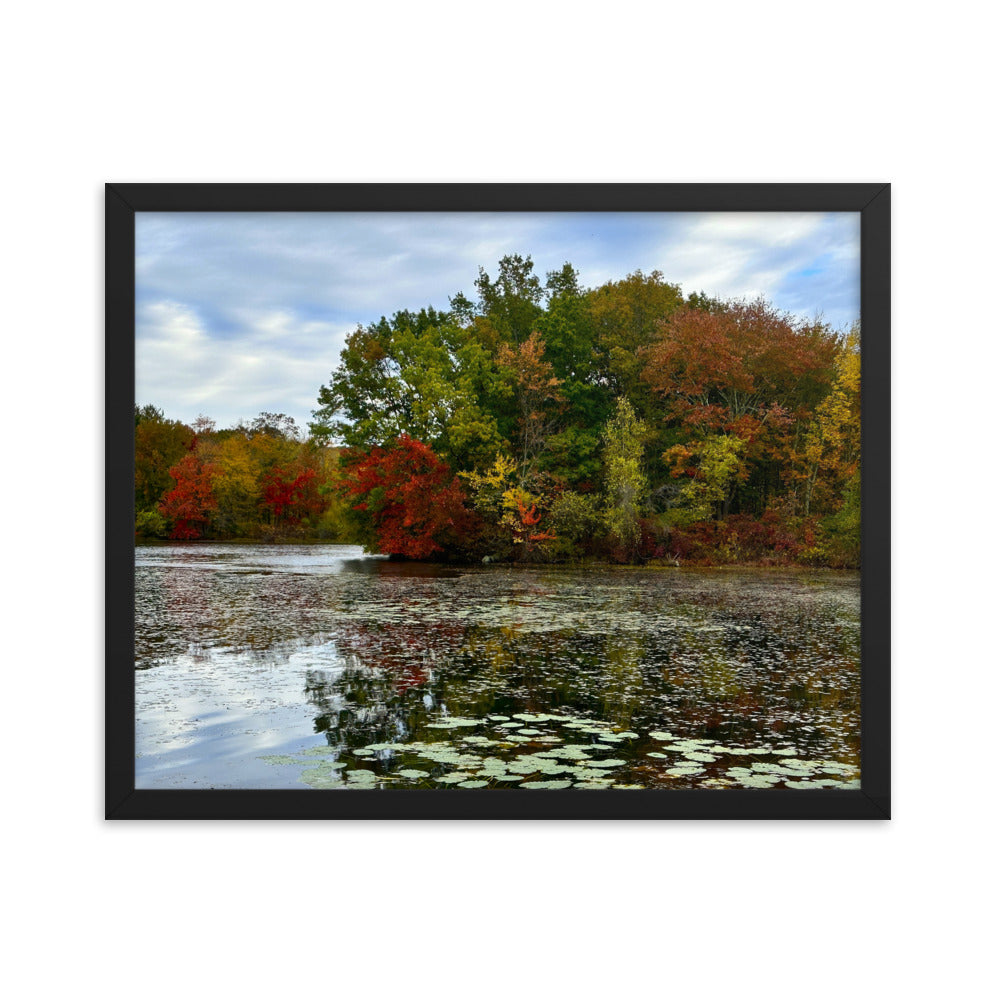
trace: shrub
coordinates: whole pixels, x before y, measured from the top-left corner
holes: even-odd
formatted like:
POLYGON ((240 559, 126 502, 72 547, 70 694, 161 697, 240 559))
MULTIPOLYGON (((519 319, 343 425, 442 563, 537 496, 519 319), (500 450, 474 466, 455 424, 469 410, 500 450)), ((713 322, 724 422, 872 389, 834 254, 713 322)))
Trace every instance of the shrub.
POLYGON ((166 521, 158 511, 143 511, 136 514, 135 531, 136 535, 143 538, 166 538, 168 533, 166 521))
POLYGON ((768 509, 760 519, 745 514, 733 515, 717 521, 703 521, 685 526, 673 526, 666 544, 667 555, 688 563, 707 564, 744 563, 762 565, 782 565, 815 557, 818 535, 816 518, 785 518, 775 511, 768 509))
POLYGON ((548 525, 555 534, 557 539, 553 549, 554 554, 566 558, 579 558, 593 549, 594 538, 603 534, 603 521, 597 498, 570 491, 566 491, 558 495, 553 502, 549 514, 548 525))

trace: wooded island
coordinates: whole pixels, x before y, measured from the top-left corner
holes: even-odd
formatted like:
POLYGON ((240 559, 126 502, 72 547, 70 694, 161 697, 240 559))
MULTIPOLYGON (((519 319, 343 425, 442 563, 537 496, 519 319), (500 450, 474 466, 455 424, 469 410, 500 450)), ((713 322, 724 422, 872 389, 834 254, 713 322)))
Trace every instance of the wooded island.
POLYGON ((284 414, 263 413, 253 421, 221 430, 203 416, 190 425, 166 418, 153 404, 135 408, 137 538, 315 540, 362 544, 370 551, 415 559, 553 562, 593 560, 635 563, 859 566, 860 550, 860 327, 841 331, 782 312, 764 300, 717 300, 698 293, 686 297, 657 270, 584 289, 572 264, 537 277, 530 255, 501 258, 495 279, 480 267, 475 302, 459 292, 444 310, 401 311, 350 333, 305 434, 284 414))

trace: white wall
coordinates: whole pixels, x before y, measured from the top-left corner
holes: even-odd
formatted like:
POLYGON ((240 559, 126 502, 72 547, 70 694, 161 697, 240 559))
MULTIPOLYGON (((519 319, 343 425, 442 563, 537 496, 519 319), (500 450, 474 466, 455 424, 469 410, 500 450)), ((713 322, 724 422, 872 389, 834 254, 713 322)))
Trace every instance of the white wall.
POLYGON ((55 996, 89 985, 102 997, 424 995, 479 997, 810 995, 978 995, 987 942, 996 831, 983 816, 991 799, 997 651, 985 638, 996 590, 995 379, 996 211, 992 50, 976 4, 957 1, 931 15, 886 4, 514 4, 180 3, 19 4, 5 13, 3 75, 4 266, 4 526, 12 649, 4 653, 8 941, 18 996, 55 996), (107 180, 883 181, 894 183, 895 792, 892 824, 342 825, 103 824, 101 797, 101 656, 102 184, 107 180))

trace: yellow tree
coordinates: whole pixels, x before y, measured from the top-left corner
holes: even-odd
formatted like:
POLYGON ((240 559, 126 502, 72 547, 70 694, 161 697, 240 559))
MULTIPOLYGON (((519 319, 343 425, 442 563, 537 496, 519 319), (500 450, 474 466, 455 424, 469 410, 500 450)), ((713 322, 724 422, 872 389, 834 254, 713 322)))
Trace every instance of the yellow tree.
POLYGON ((250 447, 249 441, 241 434, 234 434, 224 438, 208 451, 213 467, 212 487, 218 503, 215 515, 218 529, 224 534, 251 534, 258 520, 260 495, 260 470, 250 447))
POLYGON ((845 485, 857 471, 860 459, 860 331, 856 326, 844 341, 836 359, 836 374, 830 392, 816 408, 815 415, 806 430, 803 449, 804 463, 804 513, 808 516, 818 493, 818 486, 824 486, 822 500, 827 501, 841 493, 845 485))

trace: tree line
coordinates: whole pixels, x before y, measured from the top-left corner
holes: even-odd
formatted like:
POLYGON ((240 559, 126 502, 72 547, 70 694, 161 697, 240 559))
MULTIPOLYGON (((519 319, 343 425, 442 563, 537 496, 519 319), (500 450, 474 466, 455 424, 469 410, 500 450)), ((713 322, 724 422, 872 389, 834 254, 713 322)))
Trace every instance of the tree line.
POLYGON ((721 300, 683 293, 656 270, 585 289, 570 263, 540 279, 530 256, 508 255, 493 276, 480 267, 475 301, 457 293, 445 309, 404 310, 352 331, 329 380, 321 387, 307 434, 282 414, 263 414, 247 425, 218 430, 206 419, 189 428, 150 406, 136 409, 136 510, 139 535, 177 538, 310 537, 365 544, 368 550, 417 559, 562 561, 594 558, 621 562, 858 564, 860 552, 860 331, 797 318, 762 300, 721 300))

